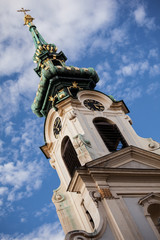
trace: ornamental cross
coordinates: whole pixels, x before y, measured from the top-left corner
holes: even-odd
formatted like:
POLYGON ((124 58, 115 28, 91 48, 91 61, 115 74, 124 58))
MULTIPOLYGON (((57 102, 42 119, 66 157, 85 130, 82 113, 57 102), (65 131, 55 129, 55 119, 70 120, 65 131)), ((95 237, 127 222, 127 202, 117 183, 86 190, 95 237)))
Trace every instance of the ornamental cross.
POLYGON ((26 15, 26 12, 29 11, 31 11, 23 8, 20 9, 22 10, 17 10, 17 12, 24 12, 24 15, 26 15))

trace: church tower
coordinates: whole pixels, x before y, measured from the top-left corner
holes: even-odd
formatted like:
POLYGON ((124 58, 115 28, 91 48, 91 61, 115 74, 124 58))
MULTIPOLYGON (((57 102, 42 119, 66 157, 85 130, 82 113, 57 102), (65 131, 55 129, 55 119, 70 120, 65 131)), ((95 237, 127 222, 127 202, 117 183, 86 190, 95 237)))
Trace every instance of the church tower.
POLYGON ((42 151, 49 160, 51 165, 57 172, 61 182, 59 188, 55 190, 53 195, 52 200, 55 205, 60 222, 66 235, 65 239, 83 240, 88 239, 129 240, 153 240, 160 239, 160 144, 150 138, 145 139, 137 135, 132 126, 132 121, 128 115, 129 111, 127 107, 123 101, 117 101, 111 96, 95 90, 96 83, 99 81, 98 75, 93 68, 80 68, 66 65, 64 61, 68 60, 63 52, 57 52, 57 47, 53 44, 48 44, 42 37, 33 23, 33 18, 25 13, 25 24, 28 26, 33 38, 36 49, 33 59, 37 64, 35 71, 41 79, 38 88, 32 107, 33 112, 39 117, 45 117, 45 125, 44 129, 45 139, 45 144, 41 148, 42 151))

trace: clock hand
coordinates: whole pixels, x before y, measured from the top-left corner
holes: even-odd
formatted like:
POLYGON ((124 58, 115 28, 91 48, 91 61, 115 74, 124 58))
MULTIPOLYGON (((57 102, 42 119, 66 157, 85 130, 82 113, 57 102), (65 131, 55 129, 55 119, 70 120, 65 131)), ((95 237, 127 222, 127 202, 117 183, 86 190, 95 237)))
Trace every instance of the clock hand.
POLYGON ((96 106, 94 107, 98 109, 98 106, 95 104, 92 105, 96 106))

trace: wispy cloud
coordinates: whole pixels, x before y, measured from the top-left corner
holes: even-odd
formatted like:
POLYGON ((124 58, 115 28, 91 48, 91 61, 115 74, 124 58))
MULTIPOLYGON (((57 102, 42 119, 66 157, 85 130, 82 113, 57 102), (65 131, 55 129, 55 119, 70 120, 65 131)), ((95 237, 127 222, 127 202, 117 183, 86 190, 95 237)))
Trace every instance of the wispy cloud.
POLYGON ((45 205, 41 210, 36 212, 34 215, 35 217, 39 217, 48 215, 54 208, 54 207, 53 203, 49 203, 51 204, 45 204, 45 205))
POLYGON ((158 90, 159 90, 160 86, 159 82, 155 82, 150 84, 149 83, 148 89, 147 87, 146 93, 150 95, 153 94, 158 90))
POLYGON ((111 80, 111 77, 110 72, 111 68, 107 60, 103 63, 99 64, 96 66, 96 70, 100 77, 100 79, 97 85, 97 87, 104 87, 105 84, 111 80))
POLYGON ((156 63, 158 64, 154 64, 150 69, 150 73, 152 77, 153 76, 160 75, 160 63, 156 63))
POLYGON ((23 234, 14 234, 14 237, 13 235, 1 234, 0 235, 1 240, 64 240, 64 235, 63 231, 58 223, 54 222, 56 223, 45 224, 36 229, 30 233, 25 235, 23 234))
POLYGON ((37 125, 37 121, 32 119, 26 119, 21 125, 20 129, 13 129, 14 123, 10 121, 7 123, 6 121, 6 128, 5 126, 4 131, 7 137, 7 141, 9 141, 12 143, 10 145, 6 144, 4 145, 1 141, 1 146, 6 154, 1 158, 0 169, 0 181, 2 188, 0 188, 1 202, 1 206, 3 202, 8 204, 26 197, 30 197, 34 191, 41 187, 42 180, 44 176, 44 168, 45 170, 44 162, 40 159, 36 160, 32 159, 32 161, 28 161, 29 156, 31 151, 33 156, 36 152, 37 158, 40 153, 39 148, 40 143, 39 142, 39 135, 43 139, 42 133, 39 132, 42 127, 41 124, 37 125), (18 150, 14 147, 18 142, 18 150))
POLYGON ((139 62, 131 63, 127 65, 122 66, 119 70, 116 71, 117 76, 118 75, 122 75, 126 77, 127 76, 134 76, 138 72, 139 74, 143 74, 144 72, 149 70, 149 65, 148 61, 143 61, 145 62, 139 62))
POLYGON ((0 152, 4 151, 3 150, 4 140, 3 142, 0 138, 0 152))
POLYGON ((150 30, 155 29, 156 26, 155 25, 154 18, 151 18, 147 17, 146 11, 144 6, 143 5, 139 5, 136 10, 135 10, 133 14, 134 16, 135 21, 138 25, 142 27, 144 26, 150 30))
MULTIPOLYGON (((37 163, 37 161, 29 162, 29 163, 17 161, 16 163, 12 162, 9 162, 0 166, 0 181, 2 185, 2 186, 8 186, 10 189, 7 198, 8 201, 11 202, 22 199, 22 198, 26 197, 31 196, 33 190, 37 189, 41 186, 42 180, 41 182, 42 172, 42 162, 37 163)), ((3 190, 7 191, 7 187, 3 187, 3 190)))
POLYGON ((96 50, 98 49, 106 51, 108 51, 113 54, 115 53, 117 48, 119 47, 123 47, 128 44, 128 29, 126 24, 122 24, 121 26, 116 27, 112 27, 112 29, 109 28, 106 35, 100 34, 99 35, 92 38, 91 49, 89 50, 93 53, 96 50))
POLYGON ((159 56, 159 52, 157 48, 156 49, 154 48, 152 50, 151 48, 148 55, 148 59, 149 58, 153 57, 151 58, 157 58, 159 56))

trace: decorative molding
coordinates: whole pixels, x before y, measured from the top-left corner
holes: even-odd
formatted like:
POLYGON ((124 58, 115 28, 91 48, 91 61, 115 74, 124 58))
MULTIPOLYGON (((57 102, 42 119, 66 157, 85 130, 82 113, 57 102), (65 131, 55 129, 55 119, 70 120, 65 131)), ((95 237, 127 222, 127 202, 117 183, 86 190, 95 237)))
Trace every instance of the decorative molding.
POLYGON ((125 115, 124 119, 126 119, 130 124, 131 126, 133 123, 131 119, 130 116, 126 115, 125 115))
MULTIPOLYGON (((106 229, 107 225, 107 221, 104 210, 103 206, 100 200, 99 203, 99 207, 100 221, 99 226, 93 231, 95 232, 89 233, 88 232, 81 230, 75 230, 67 233, 66 237, 65 235, 65 240, 94 240, 101 239, 106 229)), ((98 196, 100 195, 97 195, 97 191, 93 191, 93 195, 98 196)))
POLYGON ((45 154, 46 158, 50 158, 52 155, 54 151, 53 148, 54 150, 54 145, 52 141, 51 143, 47 143, 43 146, 40 147, 40 148, 44 154, 45 154))
POLYGON ((49 161, 52 168, 55 169, 56 169, 55 164, 55 159, 51 158, 49 161))
POLYGON ((111 192, 109 188, 102 188, 104 189, 100 188, 99 191, 100 194, 102 199, 106 198, 107 199, 113 199, 114 197, 111 192))
POLYGON ((160 143, 159 143, 155 141, 151 138, 146 139, 150 142, 149 143, 148 146, 151 151, 152 151, 156 150, 160 148, 160 143))
POLYGON ((123 101, 123 100, 120 101, 112 102, 112 105, 110 106, 110 110, 120 110, 124 112, 125 113, 129 113, 129 111, 127 107, 123 101))
POLYGON ((148 194, 139 200, 138 203, 140 205, 143 207, 144 214, 151 226, 158 240, 159 238, 160 240, 160 233, 158 228, 156 227, 159 227, 159 218, 157 219, 157 223, 156 225, 152 218, 152 217, 148 210, 150 205, 159 204, 160 206, 160 194, 158 193, 154 193, 152 192, 148 194))
POLYGON ((152 192, 148 194, 142 198, 138 201, 138 204, 143 206, 144 211, 144 215, 146 216, 150 216, 149 211, 148 213, 148 209, 149 205, 157 203, 160 204, 160 194, 154 193, 152 192))
POLYGON ((89 194, 90 195, 92 199, 95 203, 98 209, 98 202, 100 202, 102 198, 101 195, 99 191, 90 191, 89 194))
POLYGON ((69 120, 71 120, 75 119, 77 114, 76 114, 74 110, 71 111, 67 113, 69 114, 67 115, 69 120))
POLYGON ((87 162, 87 167, 104 167, 102 168, 110 167, 110 168, 115 166, 115 164, 121 161, 123 165, 123 159, 133 159, 136 161, 140 160, 138 159, 142 159, 139 163, 151 165, 149 166, 159 169, 160 167, 160 155, 152 152, 153 151, 148 151, 131 145, 125 148, 115 152, 111 154, 108 154, 88 163, 87 162))
POLYGON ((62 194, 57 192, 58 191, 54 191, 54 193, 52 199, 53 203, 57 203, 61 202, 65 200, 65 198, 62 194))
POLYGON ((159 203, 160 205, 160 194, 158 193, 154 193, 152 192, 148 194, 142 198, 138 201, 138 204, 144 206, 142 207, 147 207, 148 209, 148 206, 155 203, 159 203))

